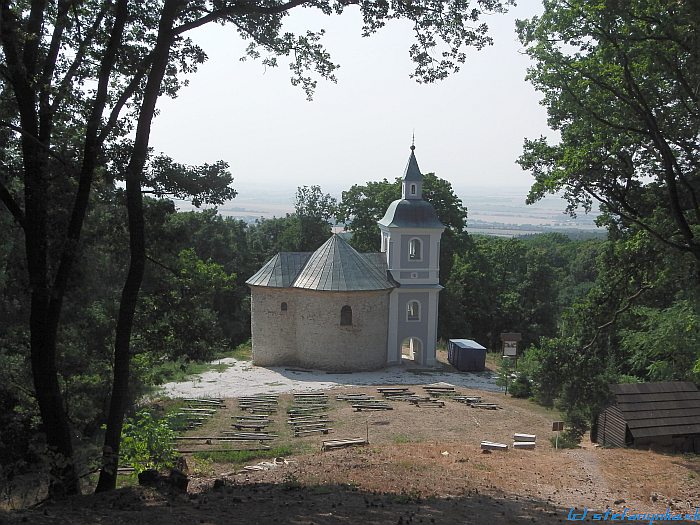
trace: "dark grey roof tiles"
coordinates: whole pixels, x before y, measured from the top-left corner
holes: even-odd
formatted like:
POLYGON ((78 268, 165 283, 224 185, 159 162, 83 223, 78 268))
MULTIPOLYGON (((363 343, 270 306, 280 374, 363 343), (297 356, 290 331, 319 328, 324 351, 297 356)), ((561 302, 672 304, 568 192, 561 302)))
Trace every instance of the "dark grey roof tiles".
POLYGON ((408 161, 404 175, 403 180, 408 181, 422 181, 422 175, 418 166, 416 157, 413 150, 412 150, 408 161))
POLYGON ((339 235, 334 235, 310 256, 308 261, 295 280, 292 286, 296 288, 330 291, 352 291, 389 289, 395 287, 378 268, 355 250, 339 235))
POLYGON ((269 261, 257 272, 250 278, 245 283, 254 286, 283 287, 289 287, 312 254, 309 252, 280 252, 269 261))
POLYGON ((377 223, 387 227, 414 228, 434 228, 444 229, 445 227, 439 220, 436 212, 432 204, 421 199, 400 199, 391 203, 382 219, 377 223))
POLYGON ((383 290, 392 288, 396 285, 389 279, 384 254, 361 254, 356 251, 339 235, 334 235, 315 252, 282 252, 276 255, 245 283, 251 286, 280 287, 293 287, 314 290, 337 291, 383 290))

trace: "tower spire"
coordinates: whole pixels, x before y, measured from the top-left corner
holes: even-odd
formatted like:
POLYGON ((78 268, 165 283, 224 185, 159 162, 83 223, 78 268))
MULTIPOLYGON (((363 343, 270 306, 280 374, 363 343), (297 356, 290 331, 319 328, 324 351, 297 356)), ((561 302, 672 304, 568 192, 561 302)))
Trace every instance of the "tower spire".
POLYGON ((412 133, 412 143, 410 147, 411 153, 407 164, 402 183, 402 199, 422 199, 422 175, 418 166, 415 154, 415 132, 412 133))

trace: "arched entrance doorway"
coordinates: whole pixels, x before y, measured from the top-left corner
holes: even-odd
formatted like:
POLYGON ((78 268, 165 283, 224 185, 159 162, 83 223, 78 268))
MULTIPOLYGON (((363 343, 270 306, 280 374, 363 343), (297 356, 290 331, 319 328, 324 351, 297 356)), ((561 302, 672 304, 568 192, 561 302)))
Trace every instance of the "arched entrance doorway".
POLYGON ((423 345, 420 339, 413 337, 409 337, 402 342, 401 351, 402 362, 406 362, 418 364, 423 364, 424 360, 423 351, 423 345))

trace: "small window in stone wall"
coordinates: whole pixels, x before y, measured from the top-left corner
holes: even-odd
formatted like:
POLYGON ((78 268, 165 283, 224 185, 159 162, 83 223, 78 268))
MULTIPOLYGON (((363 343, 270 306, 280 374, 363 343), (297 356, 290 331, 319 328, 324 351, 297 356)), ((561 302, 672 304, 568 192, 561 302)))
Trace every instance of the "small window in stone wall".
POLYGON ((341 310, 340 325, 343 326, 352 326, 352 308, 348 305, 344 305, 341 310))
POLYGON ((286 302, 282 302, 281 305, 281 310, 282 312, 286 312, 288 310, 288 306, 286 302))

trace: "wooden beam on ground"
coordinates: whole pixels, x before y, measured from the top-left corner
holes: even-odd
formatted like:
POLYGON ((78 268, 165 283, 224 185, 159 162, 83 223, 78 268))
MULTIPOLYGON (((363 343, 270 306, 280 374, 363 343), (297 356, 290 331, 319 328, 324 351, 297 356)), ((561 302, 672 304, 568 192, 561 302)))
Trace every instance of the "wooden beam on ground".
POLYGON ((343 439, 325 440, 322 442, 321 449, 324 451, 333 449, 337 448, 341 448, 367 445, 368 441, 363 438, 353 438, 349 439, 343 439))
POLYGON ((482 441, 480 445, 482 450, 508 450, 508 445, 506 444, 487 441, 482 441))

